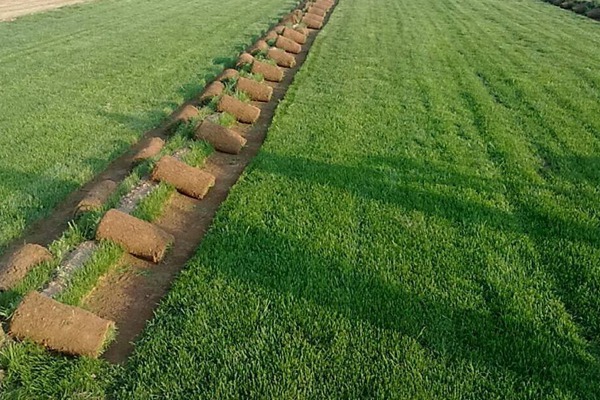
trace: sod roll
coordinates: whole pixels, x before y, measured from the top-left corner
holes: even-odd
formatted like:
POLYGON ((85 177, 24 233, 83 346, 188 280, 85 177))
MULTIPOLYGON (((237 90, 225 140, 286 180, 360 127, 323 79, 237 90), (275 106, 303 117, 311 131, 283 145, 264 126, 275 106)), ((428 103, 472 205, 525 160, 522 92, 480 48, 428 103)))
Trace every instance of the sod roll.
POLYGON ((260 39, 248 49, 248 53, 252 54, 253 55, 258 53, 265 52, 267 51, 269 47, 265 40, 261 39, 260 39))
POLYGON ((158 155, 163 148, 165 144, 164 140, 158 137, 155 137, 150 139, 146 145, 133 157, 133 162, 138 163, 158 155))
POLYGON ((44 247, 37 244, 25 244, 12 254, 0 271, 0 291, 10 290, 20 281, 25 277, 28 272, 36 266, 44 262, 52 260, 52 254, 44 247))
POLYGON ((296 65, 296 59, 292 54, 288 53, 283 50, 275 48, 268 49, 267 55, 270 59, 274 60, 277 64, 282 67, 291 68, 296 65))
POLYGON ((252 65, 251 72, 255 74, 261 74, 266 80, 274 82, 280 82, 283 78, 283 72, 281 69, 274 65, 256 60, 252 65))
POLYGON ((234 97, 227 95, 223 95, 217 107, 219 112, 226 112, 234 116, 238 121, 251 124, 255 122, 259 118, 260 114, 260 109, 250 104, 241 101, 234 97))
POLYGON ((280 35, 277 39, 275 45, 277 47, 281 49, 291 53, 296 54, 300 53, 302 49, 300 44, 297 43, 291 39, 285 37, 280 35))
MULTIPOLYGON (((117 187, 117 183, 111 180, 104 180, 95 185, 84 197, 78 204, 76 208, 76 214, 94 210, 100 209, 110 197, 117 187)), ((139 161, 140 153, 145 151, 149 152, 148 147, 150 146, 146 146, 134 157, 133 161, 135 162, 139 161)))
POLYGON ((168 233, 148 222, 141 220, 130 215, 114 209, 108 211, 102 219, 98 227, 96 234, 96 240, 110 240, 122 246, 131 254, 157 263, 162 260, 168 248, 174 241, 174 237, 168 233))
POLYGON ((200 96, 200 102, 207 102, 213 99, 212 98, 216 96, 220 96, 223 92, 225 88, 224 84, 220 80, 215 80, 206 87, 200 96))
POLYGON ((254 60, 254 57, 250 54, 245 52, 240 55, 236 64, 238 67, 246 65, 252 64, 254 60))
POLYGON ((247 94, 252 100, 257 101, 266 102, 270 101, 273 92, 273 88, 267 85, 248 78, 240 77, 237 82, 237 89, 247 94))
POLYGON ((303 18, 302 22, 308 27, 312 29, 321 29, 322 27, 322 22, 313 18, 312 15, 307 15, 303 18))
POLYGON ((100 354, 110 331, 114 326, 114 322, 99 317, 87 311, 80 308, 63 304, 35 292, 29 292, 22 301, 14 313, 10 325, 10 334, 21 340, 28 339, 52 350, 71 355, 97 358, 100 354))
POLYGON ((291 28, 285 28, 283 31, 282 36, 291 40, 301 45, 306 43, 306 36, 303 34, 291 28))
POLYGON ((323 8, 321 8, 317 6, 312 6, 308 8, 307 13, 308 14, 313 14, 323 17, 327 14, 327 10, 323 8))
POLYGON ((181 108, 174 113, 172 117, 172 121, 171 125, 172 127, 180 123, 184 123, 188 122, 199 114, 199 112, 197 108, 191 105, 186 105, 181 108))
POLYGON ((215 79, 222 82, 230 79, 234 79, 238 77, 239 76, 239 72, 237 70, 229 68, 230 69, 226 69, 215 79))
POLYGON ((190 166, 183 162, 171 156, 166 156, 161 158, 154 168, 151 176, 153 180, 167 183, 173 186, 180 192, 188 196, 199 199, 203 199, 210 189, 215 183, 215 177, 211 174, 200 169, 190 166))
POLYGON ((206 140, 215 150, 231 154, 239 154, 246 143, 246 139, 234 131, 211 121, 207 119, 205 119, 196 130, 196 138, 200 140, 206 140))

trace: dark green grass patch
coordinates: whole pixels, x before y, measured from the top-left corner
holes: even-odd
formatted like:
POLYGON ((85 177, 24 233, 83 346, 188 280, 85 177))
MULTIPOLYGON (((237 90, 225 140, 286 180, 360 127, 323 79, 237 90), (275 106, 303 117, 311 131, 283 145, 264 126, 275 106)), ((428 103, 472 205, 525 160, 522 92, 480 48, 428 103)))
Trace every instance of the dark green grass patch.
POLYGON ((91 380, 92 371, 107 368, 100 362, 85 366, 20 348, 19 365, 8 369, 4 387, 7 393, 32 397, 55 395, 64 386, 72 393, 100 393, 112 398, 288 398, 595 399, 600 391, 600 233, 599 219, 600 81, 600 26, 594 22, 552 10, 540 2, 506 2, 498 0, 396 1, 341 0, 276 114, 263 149, 224 202, 209 233, 148 325, 128 364, 112 373, 110 382, 91 380), (77 384, 53 374, 66 372, 89 376, 77 384), (39 357, 43 357, 48 371, 40 371, 39 357), (38 378, 32 390, 26 384, 38 378))
POLYGON ((146 130, 155 126, 178 105, 200 92, 206 82, 234 59, 236 53, 254 40, 295 3, 289 0, 268 0, 252 3, 239 0, 226 0, 217 5, 207 0, 124 1, 102 0, 0 23, 0 200, 0 254, 9 241, 19 236, 29 223, 45 215, 68 194, 107 166, 146 130))

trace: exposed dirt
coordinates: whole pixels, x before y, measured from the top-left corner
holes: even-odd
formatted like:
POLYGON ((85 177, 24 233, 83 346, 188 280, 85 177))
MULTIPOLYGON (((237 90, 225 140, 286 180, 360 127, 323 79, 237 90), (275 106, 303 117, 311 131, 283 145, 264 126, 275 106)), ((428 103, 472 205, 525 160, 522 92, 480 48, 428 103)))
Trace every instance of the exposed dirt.
POLYGON ((86 2, 90 0, 0 0, 0 21, 10 21, 20 16, 58 8, 69 5, 86 2))
POLYGON ((26 296, 17 309, 11 321, 10 334, 21 339, 26 338, 51 349, 68 354, 77 355, 85 355, 91 357, 97 357, 101 351, 109 330, 115 324, 111 321, 103 319, 83 309, 63 304, 35 292, 32 292, 26 296))
POLYGON ((175 237, 175 243, 161 264, 154 264, 126 255, 123 268, 115 268, 113 272, 101 279, 85 301, 85 307, 99 316, 115 321, 119 329, 117 339, 109 348, 103 357, 112 362, 124 362, 133 349, 133 342, 152 316, 155 308, 162 297, 167 293, 174 278, 193 254, 209 227, 216 212, 247 165, 258 152, 265 138, 266 132, 279 102, 292 82, 294 75, 304 62, 308 50, 316 35, 312 30, 306 44, 297 58, 297 63, 294 68, 284 70, 283 80, 278 83, 266 83, 273 88, 273 100, 268 103, 253 102, 252 104, 261 109, 261 116, 253 126, 241 125, 239 131, 247 140, 247 144, 239 155, 234 155, 216 152, 207 159, 204 170, 214 175, 216 179, 216 184, 201 201, 184 196, 178 193, 174 195, 162 216, 155 224, 175 237))

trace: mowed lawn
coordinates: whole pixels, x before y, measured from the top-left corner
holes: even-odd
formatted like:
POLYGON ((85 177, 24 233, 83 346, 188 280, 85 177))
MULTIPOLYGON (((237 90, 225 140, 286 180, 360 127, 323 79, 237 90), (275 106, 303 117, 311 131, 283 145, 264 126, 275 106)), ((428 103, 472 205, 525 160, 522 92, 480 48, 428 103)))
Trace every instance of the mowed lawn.
POLYGON ((128 364, 114 368, 101 362, 52 357, 31 346, 14 346, 3 352, 0 361, 8 370, 3 386, 7 393, 29 397, 71 395, 123 398, 283 398, 594 399, 600 392, 600 157, 600 70, 600 24, 538 1, 464 0, 377 1, 341 0, 278 111, 263 149, 224 203, 213 227, 148 326, 128 364))
POLYGON ((14 22, 0 22, 0 254, 9 241, 19 236, 29 223, 49 213, 58 202, 104 168, 147 130, 158 125, 176 106, 200 91, 208 78, 213 77, 236 52, 249 43, 294 4, 293 0, 263 0, 259 2, 224 0, 217 3, 207 0, 99 0, 50 12, 23 17, 14 22))

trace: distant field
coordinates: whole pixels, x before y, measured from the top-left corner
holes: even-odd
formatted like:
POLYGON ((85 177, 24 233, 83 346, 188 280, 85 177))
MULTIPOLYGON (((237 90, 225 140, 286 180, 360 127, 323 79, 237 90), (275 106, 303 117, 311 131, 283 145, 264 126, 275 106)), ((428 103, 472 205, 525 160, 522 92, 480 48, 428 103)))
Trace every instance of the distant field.
POLYGON ((210 232, 157 311, 126 366, 51 356, 30 345, 12 347, 0 355, 0 365, 8 368, 4 389, 11 395, 32 398, 65 396, 127 398, 287 398, 510 399, 596 399, 600 390, 600 88, 600 24, 539 1, 469 0, 341 0, 276 114, 263 148, 223 205, 210 232))
POLYGON ((207 0, 122 1, 102 0, 0 23, 0 254, 9 241, 20 235, 27 224, 47 214, 63 198, 104 168, 146 130, 154 126, 178 104, 201 89, 207 77, 217 72, 225 61, 291 6, 290 0, 269 0, 253 3, 237 0, 224 0, 217 4, 207 0))

